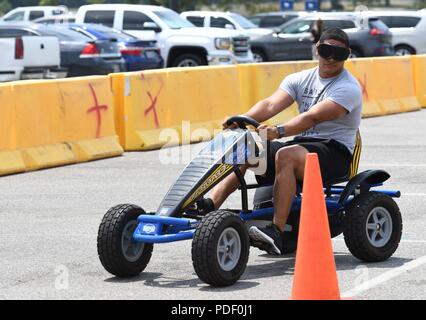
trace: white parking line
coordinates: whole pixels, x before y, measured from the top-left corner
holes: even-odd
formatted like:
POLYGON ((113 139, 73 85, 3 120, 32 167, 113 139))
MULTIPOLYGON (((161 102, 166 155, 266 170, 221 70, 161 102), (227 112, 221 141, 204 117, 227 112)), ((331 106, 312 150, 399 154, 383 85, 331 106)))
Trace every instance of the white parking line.
POLYGON ((387 163, 379 164, 375 163, 372 163, 368 164, 360 164, 360 167, 397 167, 426 167, 426 164, 385 164, 387 163))
POLYGON ((417 259, 409 262, 400 267, 396 268, 370 280, 365 282, 358 286, 342 294, 342 297, 354 297, 359 294, 370 289, 375 287, 392 279, 412 269, 414 269, 426 263, 426 256, 417 259))
MULTIPOLYGON (((400 240, 400 242, 413 243, 426 243, 426 240, 413 240, 407 239, 404 239, 400 240)), ((334 241, 344 241, 344 239, 340 237, 338 238, 331 239, 334 241)))
POLYGON ((404 239, 399 242, 415 243, 426 243, 426 241, 424 240, 414 240, 404 239))

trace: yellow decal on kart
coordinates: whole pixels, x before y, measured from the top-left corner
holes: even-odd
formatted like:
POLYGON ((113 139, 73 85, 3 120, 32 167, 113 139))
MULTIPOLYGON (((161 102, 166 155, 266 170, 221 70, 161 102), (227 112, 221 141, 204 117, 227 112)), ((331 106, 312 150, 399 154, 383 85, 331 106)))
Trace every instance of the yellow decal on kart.
POLYGON ((233 166, 228 164, 221 164, 206 180, 206 181, 199 186, 195 191, 187 200, 184 204, 183 207, 184 208, 194 201, 197 198, 206 190, 211 186, 224 175, 228 172, 233 168, 233 166))

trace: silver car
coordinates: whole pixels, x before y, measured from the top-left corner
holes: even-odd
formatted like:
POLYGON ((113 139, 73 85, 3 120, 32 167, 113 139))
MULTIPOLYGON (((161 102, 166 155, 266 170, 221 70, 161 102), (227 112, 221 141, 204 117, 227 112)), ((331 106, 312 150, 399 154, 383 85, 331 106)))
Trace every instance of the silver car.
POLYGON ((393 39, 392 43, 395 50, 395 55, 426 54, 426 10, 421 10, 419 11, 371 11, 370 14, 378 17, 388 26, 393 35, 393 39))

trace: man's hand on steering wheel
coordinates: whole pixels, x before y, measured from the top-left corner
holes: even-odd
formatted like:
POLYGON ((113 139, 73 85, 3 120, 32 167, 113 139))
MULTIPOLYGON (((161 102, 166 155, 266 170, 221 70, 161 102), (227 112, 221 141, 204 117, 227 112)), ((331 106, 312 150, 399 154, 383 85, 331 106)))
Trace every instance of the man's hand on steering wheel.
POLYGON ((268 141, 274 140, 279 138, 279 132, 277 127, 275 126, 270 126, 265 124, 261 124, 256 130, 257 132, 262 138, 265 137, 265 132, 266 134, 266 140, 270 140, 268 141))
POLYGON ((250 125, 256 128, 260 125, 255 119, 249 116, 245 115, 235 115, 237 116, 232 116, 226 119, 224 123, 223 124, 223 129, 235 129, 240 128, 246 130, 247 130, 247 125, 250 125))
POLYGON ((234 122, 230 125, 229 126, 227 122, 230 117, 227 117, 222 124, 223 128, 223 130, 228 129, 236 129, 240 126, 235 122, 234 122))

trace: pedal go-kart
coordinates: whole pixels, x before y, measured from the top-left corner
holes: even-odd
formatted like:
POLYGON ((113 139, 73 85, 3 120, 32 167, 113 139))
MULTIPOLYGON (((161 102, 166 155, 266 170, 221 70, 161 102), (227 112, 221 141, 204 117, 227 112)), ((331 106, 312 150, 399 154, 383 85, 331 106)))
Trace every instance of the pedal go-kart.
MULTIPOLYGON (((193 267, 201 280, 213 286, 228 286, 237 282, 245 270, 248 261, 250 244, 248 229, 251 225, 263 225, 272 220, 273 210, 272 186, 247 185, 239 167, 241 163, 263 152, 256 132, 247 129, 246 124, 256 127, 260 124, 248 117, 236 116, 229 119, 229 123, 236 122, 241 129, 223 131, 207 144, 187 166, 167 193, 156 212, 147 214, 141 207, 129 204, 115 206, 106 213, 99 228, 98 237, 98 252, 101 263, 107 271, 118 277, 134 277, 143 272, 150 260, 154 244, 192 239, 192 255, 193 267), (214 211, 204 215, 196 201, 201 198, 219 182, 234 171, 241 184, 241 208, 214 211), (254 197, 253 209, 248 209, 248 189, 256 189, 254 197)), ((361 139, 358 135, 351 171, 346 177, 324 183, 324 190, 330 227, 331 236, 335 237, 343 233, 345 242, 350 252, 358 259, 368 262, 377 262, 387 260, 397 249, 402 234, 402 221, 399 208, 392 198, 400 197, 400 191, 372 190, 390 178, 390 174, 382 170, 369 170, 356 174, 361 150, 361 139)), ((298 225, 302 194, 298 192, 294 200, 290 216, 287 222, 282 254, 294 253, 297 247, 298 225)))

